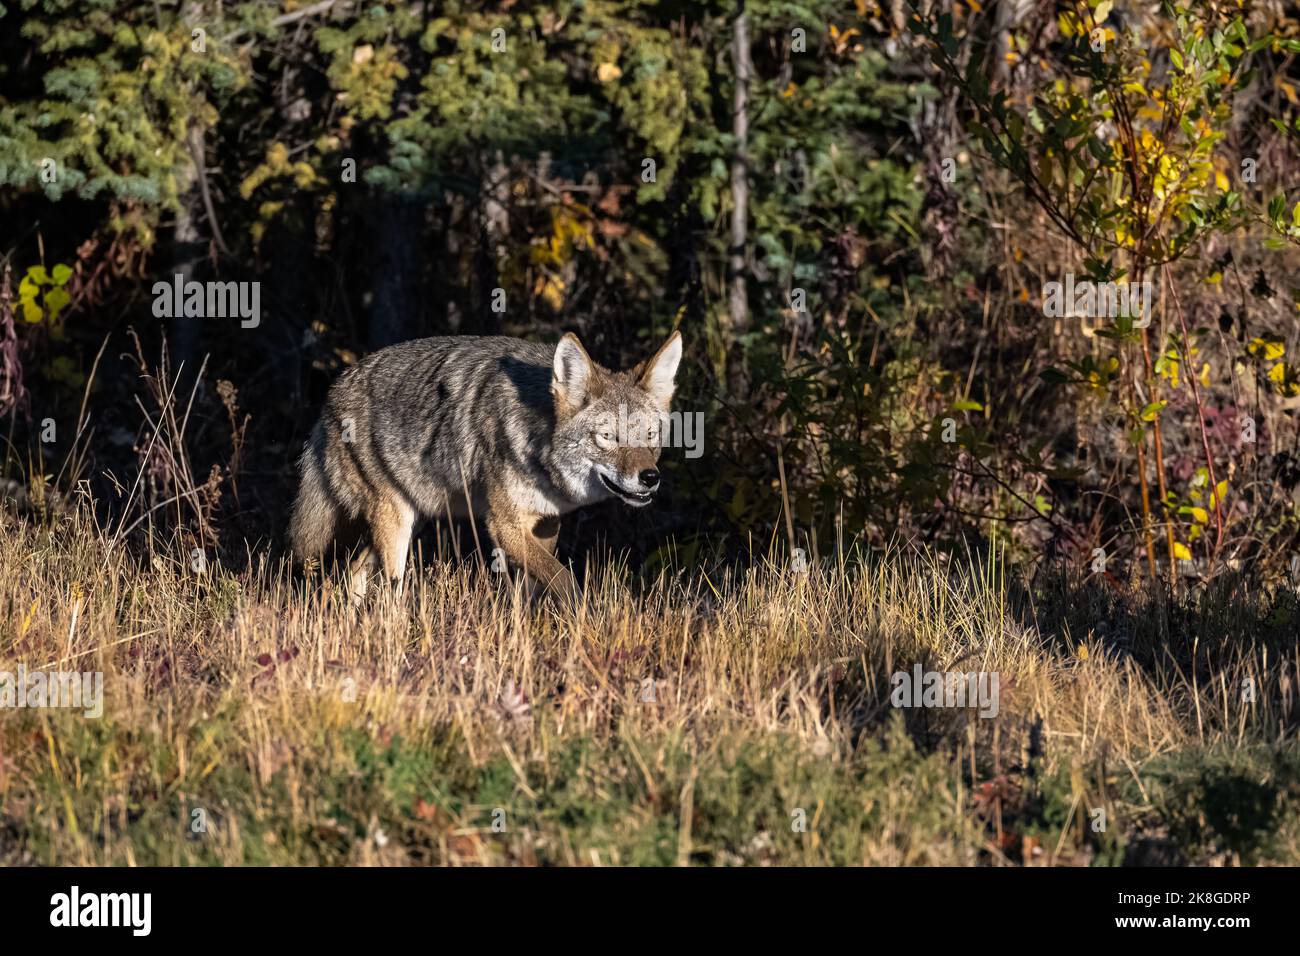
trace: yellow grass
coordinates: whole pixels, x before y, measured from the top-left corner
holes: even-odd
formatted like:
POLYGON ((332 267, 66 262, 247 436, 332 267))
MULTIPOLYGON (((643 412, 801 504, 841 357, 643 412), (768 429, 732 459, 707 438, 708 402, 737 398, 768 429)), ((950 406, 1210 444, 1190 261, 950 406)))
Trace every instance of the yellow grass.
POLYGON ((819 565, 800 575, 773 560, 750 570, 640 582, 608 570, 574 610, 531 601, 520 586, 471 562, 413 567, 401 598, 381 592, 356 609, 333 580, 298 575, 281 558, 258 552, 194 571, 189 553, 116 545, 85 516, 60 518, 52 528, 7 515, 0 527, 0 594, 5 605, 0 669, 102 671, 105 713, 96 720, 68 710, 0 709, 0 863, 549 863, 1050 864, 1133 861, 1145 846, 1172 847, 1182 860, 1225 863, 1299 860, 1294 785, 1279 779, 1279 767, 1294 766, 1295 631, 1281 638, 1259 601, 1227 604, 1203 619, 1059 581, 1023 592, 995 558, 951 560, 916 552, 819 565), (900 709, 890 705, 891 675, 920 663, 929 670, 997 673, 999 716, 984 720, 968 709, 900 709), (1280 808, 1255 829, 1219 825, 1198 784, 1217 774, 1280 808), (1237 639, 1216 642, 1198 632, 1233 627, 1237 639), (1200 811, 1206 838, 1188 838, 1200 811), (1254 680, 1254 701, 1243 701, 1243 680, 1254 680))

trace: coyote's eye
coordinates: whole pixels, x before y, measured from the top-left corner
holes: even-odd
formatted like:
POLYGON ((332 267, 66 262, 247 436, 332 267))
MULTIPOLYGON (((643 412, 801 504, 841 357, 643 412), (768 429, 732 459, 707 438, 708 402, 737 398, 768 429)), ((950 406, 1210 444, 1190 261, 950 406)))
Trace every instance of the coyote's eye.
POLYGON ((600 429, 592 433, 594 441, 599 447, 606 448, 611 448, 617 446, 617 438, 613 431, 606 429, 600 429))

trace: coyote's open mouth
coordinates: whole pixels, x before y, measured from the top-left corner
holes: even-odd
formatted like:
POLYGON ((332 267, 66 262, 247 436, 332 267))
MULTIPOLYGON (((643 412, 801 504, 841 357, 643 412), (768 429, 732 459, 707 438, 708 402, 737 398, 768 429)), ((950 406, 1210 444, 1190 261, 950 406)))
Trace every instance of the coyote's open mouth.
POLYGON ((629 504, 639 507, 649 504, 653 497, 653 493, 640 493, 626 490, 602 473, 599 476, 603 484, 611 491, 629 504))

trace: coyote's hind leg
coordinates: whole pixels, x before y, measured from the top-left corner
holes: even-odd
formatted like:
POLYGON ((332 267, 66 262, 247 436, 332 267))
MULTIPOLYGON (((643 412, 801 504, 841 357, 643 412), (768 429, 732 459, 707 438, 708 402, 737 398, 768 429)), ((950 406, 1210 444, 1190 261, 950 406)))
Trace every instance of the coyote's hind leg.
POLYGON ((415 511, 407 501, 389 498, 381 501, 372 506, 368 515, 372 544, 385 577, 398 595, 402 594, 406 564, 416 516, 415 511))
POLYGON ((363 545, 354 555, 349 563, 348 574, 348 592, 352 605, 358 605, 363 602, 368 592, 369 578, 370 574, 376 567, 378 563, 378 558, 373 548, 368 545, 363 545))

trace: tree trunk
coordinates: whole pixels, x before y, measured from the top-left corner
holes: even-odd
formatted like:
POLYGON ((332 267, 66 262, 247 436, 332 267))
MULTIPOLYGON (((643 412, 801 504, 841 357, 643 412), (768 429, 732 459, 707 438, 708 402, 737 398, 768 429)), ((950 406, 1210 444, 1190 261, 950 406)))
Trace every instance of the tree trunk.
POLYGON ((672 233, 674 240, 668 247, 669 263, 667 278, 669 301, 675 306, 684 309, 683 320, 688 327, 697 327, 705 316, 701 286, 701 270, 699 252, 700 237, 705 228, 697 204, 691 201, 688 181, 685 176, 676 176, 673 182, 670 194, 673 212, 672 233))
POLYGON ((297 407, 302 394, 304 361, 304 343, 312 318, 320 314, 319 287, 313 277, 314 232, 313 211, 309 201, 299 195, 289 201, 268 232, 269 268, 265 274, 276 278, 274 284, 263 282, 262 307, 264 313, 269 313, 270 322, 257 331, 266 336, 279 394, 291 408, 297 407))
MULTIPOLYGON (((476 269, 479 286, 477 301, 481 334, 499 334, 505 313, 494 311, 496 301, 495 289, 501 288, 500 265, 508 254, 509 230, 509 169, 500 150, 482 174, 479 201, 479 234, 476 269)), ((522 318, 524 302, 514 303, 509 300, 509 289, 504 307, 508 313, 513 311, 517 321, 522 318)))
POLYGON ((733 114, 733 133, 735 145, 731 166, 732 205, 728 270, 730 282, 727 339, 731 353, 728 379, 732 398, 742 398, 747 389, 743 355, 739 343, 749 327, 746 256, 749 190, 747 149, 748 143, 748 110, 749 84, 752 78, 749 30, 744 1, 740 0, 733 26, 731 53, 734 73, 733 114))
MULTIPOLYGON (((173 276, 181 275, 183 284, 197 280, 206 251, 206 244, 199 229, 199 222, 202 212, 202 202, 197 170, 192 161, 179 172, 180 192, 180 206, 177 214, 172 243, 172 269, 166 280, 171 281, 173 276)), ((169 326, 169 356, 171 372, 174 376, 179 369, 181 386, 177 390, 178 394, 187 394, 198 366, 201 317, 186 316, 181 308, 180 313, 172 316, 169 326)))
MULTIPOLYGON (((202 185, 195 157, 194 145, 197 140, 199 149, 203 148, 202 128, 191 126, 185 133, 184 161, 177 172, 179 203, 172 243, 172 270, 168 280, 179 274, 183 284, 195 280, 207 250, 198 224, 202 213, 202 185)), ((171 318, 168 331, 168 349, 172 375, 180 369, 180 384, 176 394, 186 396, 197 372, 201 317, 185 316, 182 310, 171 318)), ((179 14, 180 23, 186 28, 185 45, 190 45, 189 29, 202 20, 202 5, 194 0, 187 0, 179 14)))
POLYGON ((369 343, 372 351, 414 337, 417 326, 415 319, 420 310, 421 251, 423 235, 424 205, 412 197, 394 193, 380 192, 376 197, 376 212, 373 218, 374 281, 370 312, 369 343))
POLYGON ((1011 36, 1017 24, 1022 23, 1032 9, 1032 5, 1026 0, 999 0, 994 25, 994 60, 992 67, 996 83, 999 88, 1005 87, 1009 79, 1011 66, 1006 56, 1011 49, 1011 36))

